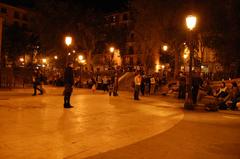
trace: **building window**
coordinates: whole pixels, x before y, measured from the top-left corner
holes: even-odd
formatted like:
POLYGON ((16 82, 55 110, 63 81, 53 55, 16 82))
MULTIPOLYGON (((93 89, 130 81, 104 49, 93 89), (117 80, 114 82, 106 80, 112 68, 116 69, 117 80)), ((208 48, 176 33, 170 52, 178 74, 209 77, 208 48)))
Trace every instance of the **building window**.
POLYGON ((128 52, 130 55, 134 54, 134 50, 132 46, 130 46, 128 50, 128 52))
POLYGON ((28 21, 28 17, 25 13, 22 18, 24 21, 28 21))
POLYGON ((128 14, 124 14, 123 17, 123 21, 127 21, 128 19, 128 14))
POLYGON ((7 13, 7 8, 1 8, 1 13, 7 13))
POLYGON ((115 22, 118 23, 119 21, 119 15, 116 15, 115 18, 115 22))
POLYGON ((14 18, 16 19, 20 19, 20 13, 16 11, 14 13, 14 18))
POLYGON ((25 23, 23 23, 22 26, 23 29, 28 29, 28 25, 25 23))
POLYGON ((14 21, 13 25, 19 27, 19 22, 18 21, 14 21))

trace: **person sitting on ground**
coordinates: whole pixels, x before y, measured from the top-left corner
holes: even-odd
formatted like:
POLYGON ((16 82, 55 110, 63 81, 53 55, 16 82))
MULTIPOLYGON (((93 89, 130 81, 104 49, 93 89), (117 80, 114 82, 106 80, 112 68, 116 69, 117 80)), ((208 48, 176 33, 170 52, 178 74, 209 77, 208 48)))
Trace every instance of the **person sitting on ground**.
POLYGON ((227 87, 226 86, 225 82, 222 82, 220 88, 218 92, 214 94, 215 98, 216 96, 218 109, 224 110, 227 109, 226 102, 229 98, 229 92, 227 87))
POLYGON ((197 101, 201 101, 201 99, 205 96, 212 96, 213 94, 213 90, 211 86, 210 85, 209 81, 205 80, 207 81, 204 81, 202 85, 200 86, 197 99, 199 100, 197 101))
POLYGON ((212 99, 214 100, 211 100, 211 102, 206 104, 206 108, 204 108, 208 111, 217 111, 219 109, 224 110, 222 109, 227 109, 227 108, 226 104, 225 104, 229 97, 228 88, 226 86, 225 82, 222 82, 219 89, 218 89, 216 93, 213 93, 213 97, 216 97, 212 99))
POLYGON ((216 92, 218 93, 214 93, 214 96, 219 99, 224 98, 227 96, 228 96, 228 88, 226 86, 225 82, 222 82, 218 91, 216 92))
POLYGON ((230 108, 232 110, 236 110, 237 108, 237 103, 240 102, 240 93, 239 88, 236 82, 234 81, 231 83, 232 85, 230 93, 230 100, 226 102, 226 106, 230 108))

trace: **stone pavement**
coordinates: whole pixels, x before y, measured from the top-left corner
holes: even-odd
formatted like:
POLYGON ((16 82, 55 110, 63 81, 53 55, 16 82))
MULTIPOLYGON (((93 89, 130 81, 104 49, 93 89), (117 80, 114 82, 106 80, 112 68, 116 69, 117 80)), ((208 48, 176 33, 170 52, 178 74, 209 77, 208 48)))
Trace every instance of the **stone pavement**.
POLYGON ((175 127, 184 117, 184 113, 182 109, 182 103, 177 100, 160 97, 142 97, 140 101, 136 101, 132 100, 132 93, 126 92, 120 92, 120 96, 116 97, 110 97, 103 92, 99 92, 92 94, 90 90, 75 89, 72 100, 73 109, 63 109, 63 98, 62 94, 63 88, 46 87, 47 95, 31 97, 32 89, 20 89, 9 91, 0 91, 0 129, 1 133, 0 140, 0 158, 7 159, 27 159, 41 159, 84 158, 128 146, 148 139, 163 133, 175 127))

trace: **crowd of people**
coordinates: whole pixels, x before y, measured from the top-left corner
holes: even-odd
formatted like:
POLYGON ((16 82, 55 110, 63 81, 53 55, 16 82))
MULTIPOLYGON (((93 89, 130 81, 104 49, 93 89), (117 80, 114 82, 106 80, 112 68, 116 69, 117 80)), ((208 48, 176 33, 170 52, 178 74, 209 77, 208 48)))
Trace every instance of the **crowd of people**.
MULTIPOLYGON (((227 87, 225 82, 222 82, 219 87, 212 88, 209 80, 203 80, 198 72, 193 72, 190 87, 192 100, 193 104, 196 104, 206 97, 210 97, 215 102, 206 103, 206 109, 209 110, 226 109, 237 110, 240 105, 240 91, 238 85, 236 81, 232 81, 230 87, 227 87)), ((164 72, 160 73, 146 74, 140 70, 136 70, 134 78, 131 85, 134 90, 133 99, 135 100, 139 100, 140 93, 143 96, 158 95, 160 88, 167 85, 169 89, 171 84, 168 83, 166 74, 164 72)), ((114 72, 110 75, 104 75, 96 74, 96 76, 92 76, 88 79, 86 83, 86 87, 92 90, 93 94, 97 89, 102 90, 109 93, 109 96, 118 96, 118 91, 119 83, 118 85, 119 76, 117 72, 114 72)), ((82 85, 81 78, 77 80, 74 79, 74 75, 73 66, 70 62, 64 72, 63 82, 65 87, 64 92, 64 108, 71 108, 70 99, 73 90, 73 86, 78 87, 82 85)), ((34 91, 33 96, 37 96, 37 91, 39 91, 39 95, 41 95, 45 92, 42 86, 44 79, 41 70, 35 70, 33 74, 33 87, 34 91)), ((185 99, 187 92, 187 84, 186 75, 182 71, 179 75, 177 84, 178 92, 178 99, 185 99)))
MULTIPOLYGON (((197 104, 197 103, 202 101, 202 99, 206 97, 207 98, 212 100, 205 100, 209 103, 205 103, 206 105, 206 110, 215 110, 222 109, 226 110, 227 109, 235 110, 238 108, 237 105, 238 101, 240 106, 240 91, 238 85, 236 81, 232 81, 230 86, 227 87, 225 82, 223 80, 220 85, 215 87, 211 86, 210 81, 207 79, 203 80, 198 72, 194 72, 192 77, 191 86, 190 84, 191 89, 192 97, 193 104, 197 104)), ((184 74, 180 73, 178 81, 179 85, 178 90, 178 98, 181 99, 185 99, 186 95, 186 78, 184 74)))

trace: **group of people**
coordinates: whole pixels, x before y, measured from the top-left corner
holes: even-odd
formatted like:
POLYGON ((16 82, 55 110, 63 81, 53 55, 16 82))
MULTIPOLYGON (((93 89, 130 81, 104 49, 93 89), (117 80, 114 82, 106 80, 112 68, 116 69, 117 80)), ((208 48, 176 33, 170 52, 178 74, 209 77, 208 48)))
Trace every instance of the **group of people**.
POLYGON ((157 73, 146 75, 142 72, 140 71, 136 71, 135 75, 134 80, 132 83, 132 87, 134 88, 134 100, 139 100, 139 94, 148 96, 152 94, 157 95, 161 86, 165 84, 167 84, 167 79, 165 74, 164 73, 161 77, 159 73, 157 73))
POLYGON ((113 95, 114 96, 118 96, 118 75, 117 73, 113 74, 115 75, 109 76, 104 75, 102 79, 101 75, 97 75, 94 79, 94 77, 91 77, 87 82, 88 88, 92 89, 92 92, 95 93, 96 89, 103 90, 105 92, 109 92, 109 96, 113 95))
MULTIPOLYGON (((232 81, 230 89, 226 86, 225 82, 222 82, 219 88, 215 89, 212 88, 207 80, 203 81, 198 73, 194 71, 192 78, 190 86, 192 95, 193 104, 195 104, 199 101, 205 96, 213 96, 216 102, 215 104, 218 109, 229 109, 236 110, 238 103, 240 106, 240 91, 236 81, 232 81)), ((141 91, 142 96, 143 95, 157 94, 159 89, 161 85, 163 85, 167 83, 166 77, 164 75, 160 78, 159 74, 145 75, 138 70, 135 75, 133 83, 134 93, 134 100, 139 100, 139 95, 141 91)), ((108 91, 110 97, 113 93, 113 97, 118 95, 118 75, 116 72, 113 76, 109 77, 105 76, 101 77, 102 76, 93 77, 89 80, 89 84, 91 84, 91 88, 94 92, 97 87, 101 86, 104 92, 108 91)), ((64 108, 70 108, 74 107, 70 104, 70 100, 73 90, 74 80, 73 63, 69 62, 64 72, 64 83, 65 87, 64 92, 64 108)), ((37 91, 39 91, 39 95, 43 95, 43 90, 42 86, 43 80, 43 76, 40 70, 35 70, 33 74, 33 87, 34 91, 33 96, 37 96, 37 91)), ((178 98, 184 99, 186 94, 186 78, 183 73, 180 73, 179 80, 179 89, 178 98)))
MULTIPOLYGON (((109 78, 106 76, 103 77, 103 80, 99 75, 95 77, 97 78, 91 77, 91 78, 88 82, 89 85, 94 93, 95 92, 97 87, 101 85, 101 87, 103 87, 104 92, 107 91, 109 92, 109 96, 111 96, 113 93, 113 96, 117 96, 118 94, 118 76, 116 72, 111 78, 109 78)), ((74 82, 73 63, 69 62, 71 63, 68 63, 66 70, 65 68, 64 77, 65 88, 64 91, 64 108, 70 108, 74 107, 70 104, 70 100, 73 89, 74 82)))
MULTIPOLYGON (((214 101, 215 102, 210 104, 214 107, 216 107, 214 109, 230 109, 234 110, 237 109, 237 103, 240 102, 240 91, 236 81, 232 81, 231 83, 231 87, 227 87, 225 82, 221 82, 220 87, 213 89, 215 88, 211 87, 210 82, 207 80, 202 80, 202 79, 199 73, 195 72, 194 71, 192 78, 192 80, 190 86, 191 91, 193 104, 197 104, 197 102, 199 102, 206 96, 211 97, 214 101)), ((178 83, 179 83, 179 87, 178 98, 181 99, 185 99, 186 91, 186 78, 183 73, 180 73, 178 83)), ((207 106, 206 109, 211 109, 213 108, 211 108, 207 106)))

